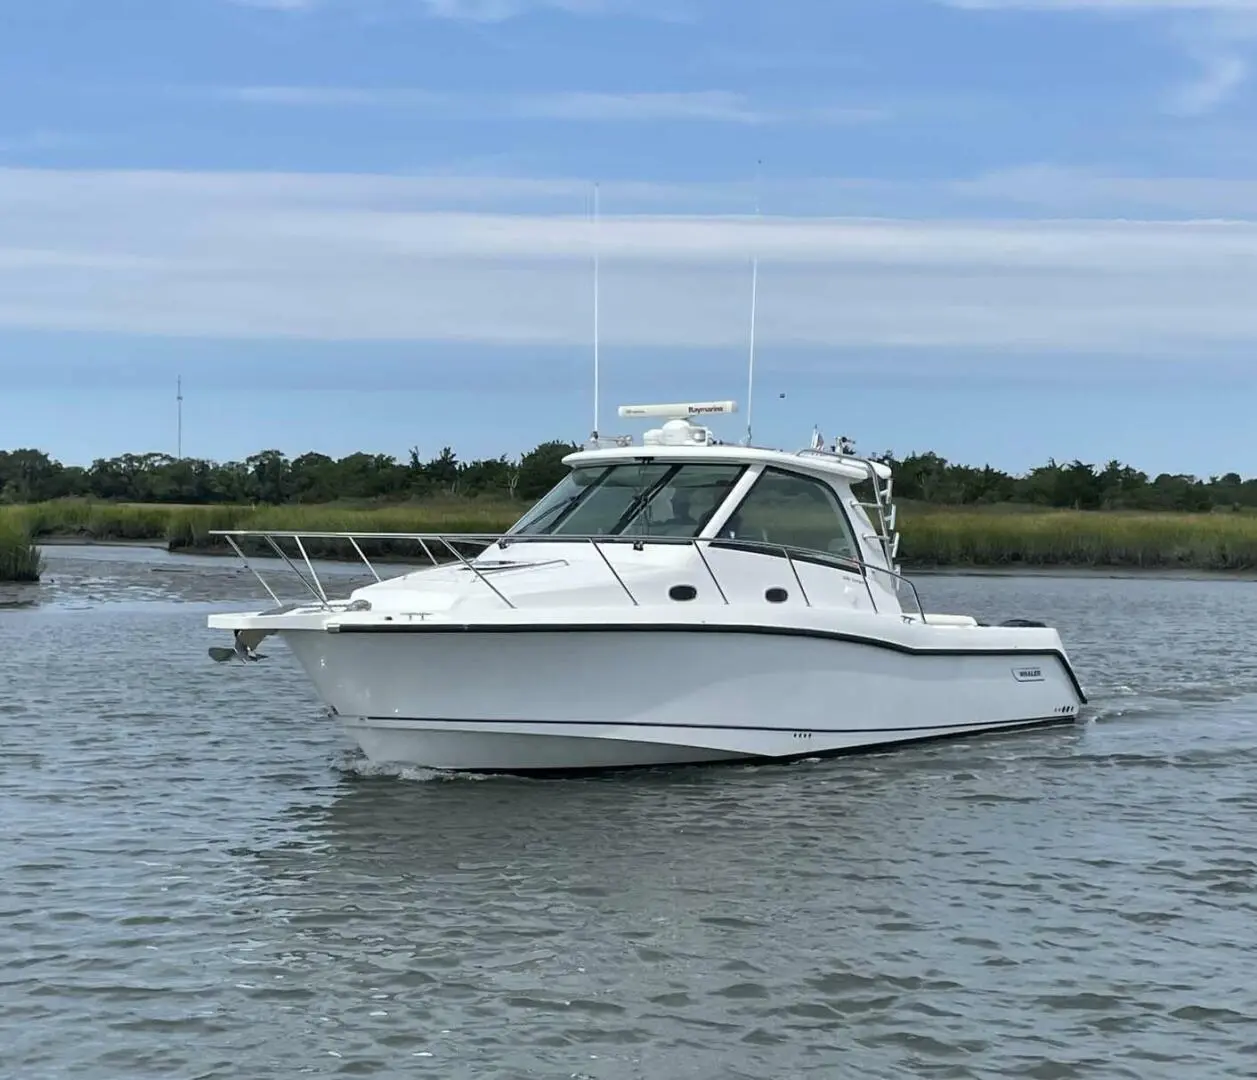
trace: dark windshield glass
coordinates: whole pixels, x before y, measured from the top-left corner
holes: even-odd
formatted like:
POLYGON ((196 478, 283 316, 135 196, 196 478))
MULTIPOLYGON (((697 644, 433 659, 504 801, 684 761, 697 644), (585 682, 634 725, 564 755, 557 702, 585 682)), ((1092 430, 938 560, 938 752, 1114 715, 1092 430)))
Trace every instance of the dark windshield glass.
POLYGON ((744 469, 741 465, 707 464, 671 464, 647 461, 600 467, 576 468, 509 530, 512 535, 610 535, 695 537, 726 497, 744 469))

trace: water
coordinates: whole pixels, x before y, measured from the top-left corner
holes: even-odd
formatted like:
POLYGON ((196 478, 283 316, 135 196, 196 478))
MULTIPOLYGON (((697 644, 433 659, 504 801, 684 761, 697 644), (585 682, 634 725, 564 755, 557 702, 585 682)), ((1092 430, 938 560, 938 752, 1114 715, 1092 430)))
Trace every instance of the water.
POLYGON ((1251 1077, 1257 1052, 1257 654, 1257 586, 1248 583, 1094 579, 926 578, 921 583, 929 608, 1047 619, 1059 624, 1094 702, 1083 725, 797 766, 674 770, 581 781, 447 779, 370 769, 347 747, 281 646, 264 669, 209 663, 204 614, 257 599, 251 580, 225 561, 97 549, 52 549, 48 585, 0 591, 0 1039, 0 1076, 16 1080, 331 1077, 549 1078, 1032 1077, 1251 1077))

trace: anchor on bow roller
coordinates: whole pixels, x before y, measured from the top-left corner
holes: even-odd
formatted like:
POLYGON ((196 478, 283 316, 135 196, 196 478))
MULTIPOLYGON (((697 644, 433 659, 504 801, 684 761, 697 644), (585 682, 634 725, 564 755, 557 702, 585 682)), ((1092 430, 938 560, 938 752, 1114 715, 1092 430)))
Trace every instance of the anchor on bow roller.
POLYGON ((242 662, 254 662, 266 658, 266 654, 256 652, 257 645, 269 634, 264 630, 243 630, 239 629, 234 632, 234 648, 229 648, 214 646, 208 649, 209 656, 216 662, 221 663, 237 658, 242 662))

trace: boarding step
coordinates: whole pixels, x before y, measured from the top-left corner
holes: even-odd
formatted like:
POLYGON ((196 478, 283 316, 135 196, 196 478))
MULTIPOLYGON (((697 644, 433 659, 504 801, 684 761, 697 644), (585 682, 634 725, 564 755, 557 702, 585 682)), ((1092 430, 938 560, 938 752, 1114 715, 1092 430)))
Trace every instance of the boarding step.
POLYGON ((888 532, 894 531, 897 514, 897 507, 892 505, 887 509, 885 504, 862 502, 858 504, 864 509, 876 512, 878 518, 883 521, 888 532))
POLYGON ((885 537, 876 533, 864 534, 864 539, 878 543, 887 549, 887 553, 891 559, 897 558, 900 542, 900 535, 896 532, 889 537, 885 537))

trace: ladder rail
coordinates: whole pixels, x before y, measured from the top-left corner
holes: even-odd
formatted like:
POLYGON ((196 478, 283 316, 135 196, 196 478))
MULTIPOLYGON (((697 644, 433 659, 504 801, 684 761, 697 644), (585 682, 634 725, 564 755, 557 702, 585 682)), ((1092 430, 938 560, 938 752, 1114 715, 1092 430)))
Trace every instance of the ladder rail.
POLYGON ((864 462, 868 480, 872 488, 875 502, 871 503, 861 503, 862 508, 876 511, 876 519, 873 523, 876 530, 875 537, 880 544, 888 566, 893 573, 899 573, 899 568, 895 562, 899 545, 899 535, 895 527, 897 513, 891 498, 893 478, 887 479, 884 490, 881 486, 872 462, 866 459, 864 462))

